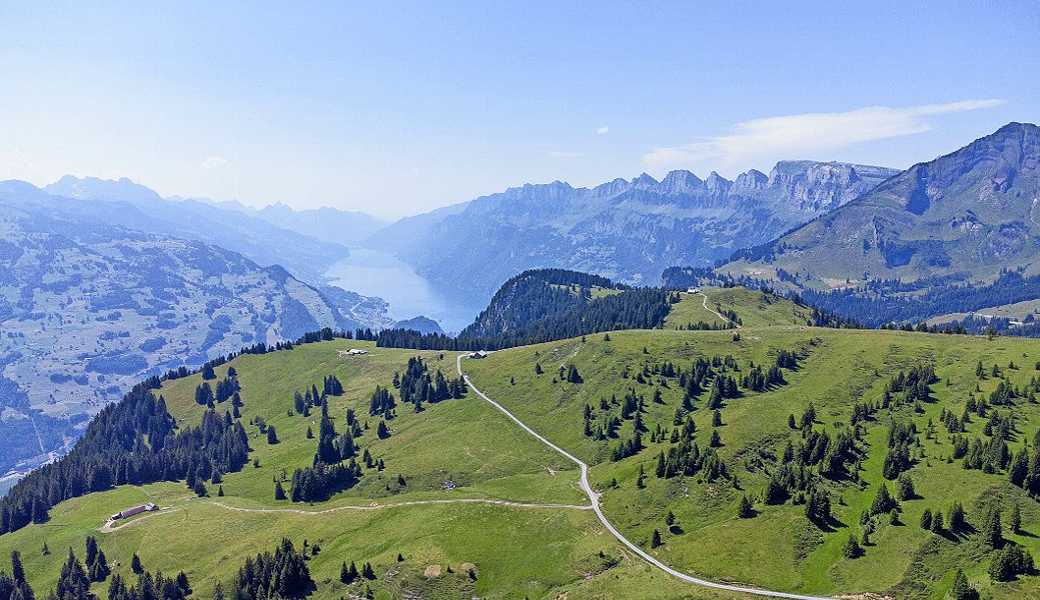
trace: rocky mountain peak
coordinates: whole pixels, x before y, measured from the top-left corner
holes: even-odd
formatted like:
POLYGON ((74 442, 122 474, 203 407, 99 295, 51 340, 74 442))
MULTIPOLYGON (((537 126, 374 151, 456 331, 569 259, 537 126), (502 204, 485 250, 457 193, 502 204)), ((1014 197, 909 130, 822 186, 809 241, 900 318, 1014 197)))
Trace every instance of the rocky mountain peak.
POLYGON ((633 187, 640 188, 648 188, 657 186, 659 182, 651 176, 645 172, 644 172, 632 180, 633 187))
POLYGON ((673 170, 666 175, 660 182, 660 186, 662 190, 669 194, 687 194, 704 189, 704 181, 688 170, 673 170))
POLYGON ((733 191, 745 194, 758 191, 765 189, 769 181, 769 177, 760 171, 752 169, 739 175, 734 182, 733 191))
POLYGON ((724 194, 728 192, 733 183, 720 175, 715 171, 712 171, 709 176, 705 181, 705 185, 709 191, 714 194, 724 194))

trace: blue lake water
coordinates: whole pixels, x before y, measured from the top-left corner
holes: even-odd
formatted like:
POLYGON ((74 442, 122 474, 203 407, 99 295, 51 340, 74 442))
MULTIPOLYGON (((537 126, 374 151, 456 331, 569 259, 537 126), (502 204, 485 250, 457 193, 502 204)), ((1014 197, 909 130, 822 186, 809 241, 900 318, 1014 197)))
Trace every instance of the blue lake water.
POLYGON ((331 266, 325 274, 333 279, 332 284, 364 295, 381 297, 389 303, 389 316, 396 321, 421 315, 437 320, 446 332, 458 332, 472 321, 483 307, 464 306, 433 290, 429 283, 410 266, 391 254, 372 249, 352 249, 350 257, 331 266))

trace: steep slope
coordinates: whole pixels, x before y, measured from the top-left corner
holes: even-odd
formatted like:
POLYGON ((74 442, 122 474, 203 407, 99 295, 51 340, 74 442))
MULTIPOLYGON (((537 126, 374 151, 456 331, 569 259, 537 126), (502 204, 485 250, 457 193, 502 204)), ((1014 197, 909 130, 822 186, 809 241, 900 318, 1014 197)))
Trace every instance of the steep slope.
POLYGON ((796 284, 817 287, 846 286, 846 280, 858 281, 899 277, 906 280, 945 276, 974 280, 993 279, 1003 269, 1023 268, 1028 275, 1040 272, 1040 130, 1032 124, 1011 123, 955 152, 908 169, 871 192, 769 244, 736 254, 737 261, 722 268, 732 274, 784 271, 796 284))
POLYGON ((363 240, 360 244, 366 247, 381 250, 385 250, 402 255, 408 253, 410 248, 414 248, 420 240, 425 238, 430 230, 452 216, 462 213, 470 203, 464 202, 433 210, 427 213, 402 218, 376 231, 363 240))
MULTIPOLYGON (((192 240, 135 231, 85 218, 59 201, 49 205, 7 204, 0 200, 0 377, 4 415, 0 425, 0 472, 60 449, 75 435, 64 428, 81 421, 124 393, 131 383, 148 374, 184 365, 197 366, 208 359, 249 344, 292 338, 319 327, 350 328, 383 324, 383 302, 336 289, 334 297, 300 281, 279 266, 262 267, 239 254, 192 240), (36 420, 47 425, 26 444, 26 434, 39 414, 59 421, 36 420)), ((31 193, 47 196, 26 183, 2 185, 0 199, 14 186, 20 199, 31 193)))
MULTIPOLYGON (((149 188, 125 178, 115 181, 91 177, 79 178, 67 175, 43 189, 50 194, 62 197, 85 217, 92 217, 100 222, 156 234, 173 235, 223 247, 239 253, 264 266, 279 264, 297 276, 316 283, 323 281, 323 272, 327 266, 346 257, 350 253, 341 242, 311 236, 239 210, 224 209, 209 202, 193 199, 165 199, 149 188)), ((8 196, 9 201, 17 200, 8 196)))
POLYGON ((660 182, 645 174, 630 181, 619 179, 591 188, 575 188, 564 182, 524 186, 471 201, 461 212, 438 219, 425 233, 397 248, 400 255, 437 286, 472 299, 486 300, 502 281, 526 269, 550 267, 589 271, 628 283, 656 283, 663 269, 676 264, 708 265, 740 248, 762 243, 869 190, 896 171, 845 163, 780 162, 769 175, 752 170, 729 182, 714 172, 704 181, 688 171, 673 171, 660 182))

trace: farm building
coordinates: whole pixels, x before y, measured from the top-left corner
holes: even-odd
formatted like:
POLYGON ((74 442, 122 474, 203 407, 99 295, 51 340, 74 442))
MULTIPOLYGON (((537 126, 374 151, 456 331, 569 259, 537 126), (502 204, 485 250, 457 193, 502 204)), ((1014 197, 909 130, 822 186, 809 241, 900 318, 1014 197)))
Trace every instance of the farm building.
POLYGON ((116 520, 126 518, 145 512, 158 510, 158 507, 153 503, 149 502, 149 503, 124 510, 111 516, 111 520, 116 520))

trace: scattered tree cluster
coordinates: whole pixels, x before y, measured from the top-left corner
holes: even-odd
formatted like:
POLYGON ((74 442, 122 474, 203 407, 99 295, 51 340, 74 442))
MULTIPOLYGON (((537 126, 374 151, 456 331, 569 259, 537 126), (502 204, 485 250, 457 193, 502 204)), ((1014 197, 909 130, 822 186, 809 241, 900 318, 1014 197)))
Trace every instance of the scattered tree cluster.
POLYGON ((296 549, 290 540, 284 538, 274 553, 266 552, 259 554, 254 558, 247 558, 244 565, 239 570, 234 583, 233 597, 237 600, 262 600, 268 598, 296 598, 304 596, 314 585, 304 555, 296 549))

